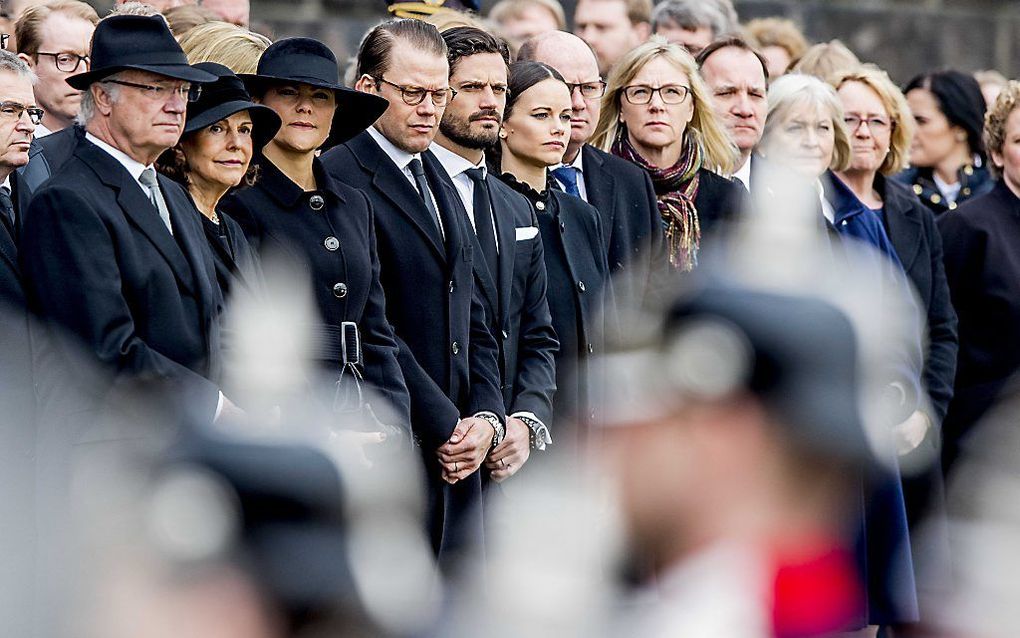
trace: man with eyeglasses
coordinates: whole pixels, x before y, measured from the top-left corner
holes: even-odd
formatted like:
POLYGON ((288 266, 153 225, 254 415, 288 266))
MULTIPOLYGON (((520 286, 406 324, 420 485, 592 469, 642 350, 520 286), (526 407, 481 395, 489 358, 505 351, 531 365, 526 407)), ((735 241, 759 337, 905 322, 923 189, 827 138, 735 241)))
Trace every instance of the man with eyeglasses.
POLYGON ((66 79, 75 73, 89 70, 88 54, 91 38, 99 19, 95 10, 87 3, 76 0, 58 0, 30 7, 23 12, 15 27, 19 56, 35 73, 38 79, 34 87, 36 100, 44 112, 43 121, 36 131, 36 139, 72 125, 79 109, 81 93, 68 85, 66 79))
POLYGON ((22 185, 16 170, 29 162, 29 148, 40 113, 34 102, 30 69, 13 53, 0 50, 0 214, 0 412, 3 424, 0 428, 0 520, 6 521, 0 537, 0 553, 5 557, 0 580, 0 600, 5 601, 5 611, 0 620, 0 633, 7 635, 30 633, 31 584, 34 573, 32 558, 35 540, 34 495, 33 487, 35 448, 34 427, 35 395, 29 322, 24 289, 26 277, 18 262, 19 244, 15 220, 21 211, 16 211, 17 194, 22 185))
POLYGON ((534 449, 544 450, 551 441, 552 399, 556 388, 555 353, 558 347, 547 298, 547 281, 543 244, 536 227, 538 223, 528 201, 486 171, 485 150, 497 143, 507 101, 509 50, 505 42, 475 27, 455 27, 444 31, 450 66, 450 84, 457 92, 447 107, 430 150, 453 181, 474 234, 474 265, 491 331, 497 340, 507 428, 505 441, 489 453, 486 465, 493 480, 500 483, 519 471, 534 449))
POLYGON ((599 74, 597 59, 590 47, 575 35, 557 31, 536 36, 521 47, 517 59, 542 62, 559 71, 569 85, 572 100, 571 133, 562 165, 552 170, 552 174, 564 191, 583 199, 598 210, 602 218, 609 267, 617 278, 614 282, 614 293, 620 303, 627 303, 633 295, 642 295, 647 288, 649 276, 664 262, 662 227, 654 190, 647 173, 632 163, 588 145, 600 116, 600 102, 607 86, 599 74))
POLYGON ((371 128, 323 155, 321 160, 334 178, 364 191, 373 205, 387 316, 393 326, 400 350, 399 359, 410 394, 412 428, 424 459, 428 488, 428 523, 432 544, 443 565, 482 538, 482 523, 479 509, 482 484, 479 469, 492 449, 498 449, 504 438, 504 410, 495 340, 488 327, 482 297, 474 282, 473 261, 484 258, 473 250, 473 232, 453 184, 438 161, 425 152, 434 139, 451 95, 446 44, 436 27, 415 19, 395 19, 377 26, 365 37, 358 52, 356 89, 385 97, 390 106, 371 128))
MULTIPOLYGON (((59 343, 71 342, 110 372, 110 384, 142 384, 166 392, 171 406, 209 422, 239 412, 218 389, 220 351, 218 321, 223 299, 216 283, 213 259, 195 207, 176 183, 156 175, 152 164, 161 153, 176 144, 183 131, 187 102, 199 84, 216 78, 191 66, 161 16, 115 16, 97 26, 91 50, 92 70, 69 77, 68 84, 83 91, 80 116, 85 131, 69 160, 35 193, 25 220, 22 256, 31 307, 53 328, 59 343)), ((47 408, 63 416, 86 413, 98 406, 88 399, 55 396, 47 408)), ((64 372, 73 374, 77 360, 69 357, 64 372)), ((91 423, 85 422, 79 431, 87 437, 91 423)))

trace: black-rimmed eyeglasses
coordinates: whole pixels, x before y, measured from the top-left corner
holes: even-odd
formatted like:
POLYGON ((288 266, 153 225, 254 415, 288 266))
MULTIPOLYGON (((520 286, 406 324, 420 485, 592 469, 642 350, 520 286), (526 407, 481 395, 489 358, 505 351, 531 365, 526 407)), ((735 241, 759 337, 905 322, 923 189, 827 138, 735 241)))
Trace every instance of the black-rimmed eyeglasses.
POLYGON ((606 83, 600 79, 598 81, 578 83, 565 83, 573 96, 574 91, 579 89, 583 98, 588 99, 596 99, 600 98, 605 94, 606 88, 606 83))
POLYGON ((685 101, 690 92, 689 87, 682 85, 666 85, 655 88, 645 85, 633 85, 624 87, 623 92, 625 99, 632 104, 639 105, 644 105, 649 104, 652 100, 654 95, 658 93, 663 103, 670 105, 679 104, 685 101))
POLYGON ((37 52, 36 56, 49 56, 53 58, 56 68, 63 72, 72 72, 77 70, 83 62, 87 71, 90 66, 90 57, 87 55, 80 55, 73 53, 64 52, 60 53, 42 52, 37 52))
POLYGON ((372 78, 378 83, 383 83, 397 89, 400 92, 402 100, 407 106, 416 106, 422 103, 428 94, 431 98, 433 105, 437 107, 443 107, 451 100, 456 93, 452 88, 430 90, 423 87, 396 84, 381 77, 372 78))
POLYGON ((194 102, 198 100, 201 94, 202 87, 198 84, 181 84, 174 86, 166 86, 152 85, 113 79, 110 79, 101 81, 105 83, 111 83, 134 88, 139 89, 145 97, 154 101, 165 101, 169 99, 171 95, 175 95, 190 102, 194 102))
POLYGON ((41 124, 44 113, 42 108, 34 107, 28 107, 17 102, 8 101, 4 101, 0 103, 0 117, 6 120, 20 120, 23 114, 27 113, 31 122, 35 125, 41 124))

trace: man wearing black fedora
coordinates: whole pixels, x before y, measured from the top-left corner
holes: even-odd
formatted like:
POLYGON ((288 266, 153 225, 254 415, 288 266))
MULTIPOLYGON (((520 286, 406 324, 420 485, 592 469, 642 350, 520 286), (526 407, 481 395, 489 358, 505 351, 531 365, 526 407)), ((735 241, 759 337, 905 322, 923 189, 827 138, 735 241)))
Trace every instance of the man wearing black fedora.
MULTIPOLYGON (((178 398, 180 407, 210 420, 237 409, 218 391, 219 345, 218 318, 223 300, 216 283, 213 257, 203 234, 200 217, 180 186, 156 174, 152 164, 163 151, 176 144, 183 131, 187 102, 199 93, 201 83, 213 81, 215 76, 191 67, 162 17, 118 16, 102 21, 93 36, 91 70, 68 78, 70 86, 83 90, 81 114, 85 132, 67 163, 34 195, 25 224, 21 262, 27 279, 29 304, 53 330, 56 342, 91 354, 109 374, 108 385, 128 380, 164 385, 178 398)), ((58 406, 65 397, 56 395, 44 409, 83 411, 79 398, 65 406, 58 406)))
POLYGON ((410 396, 412 426, 421 444, 429 489, 429 518, 431 539, 442 563, 482 536, 480 468, 491 448, 498 447, 504 437, 503 407, 496 341, 489 330, 482 299, 473 274, 472 233, 456 190, 440 164, 425 152, 434 138, 450 93, 446 45, 436 27, 417 20, 407 19, 385 22, 368 33, 359 52, 357 90, 385 97, 390 106, 372 127, 324 154, 321 161, 333 177, 365 192, 373 206, 387 314, 398 340, 402 368, 410 396))

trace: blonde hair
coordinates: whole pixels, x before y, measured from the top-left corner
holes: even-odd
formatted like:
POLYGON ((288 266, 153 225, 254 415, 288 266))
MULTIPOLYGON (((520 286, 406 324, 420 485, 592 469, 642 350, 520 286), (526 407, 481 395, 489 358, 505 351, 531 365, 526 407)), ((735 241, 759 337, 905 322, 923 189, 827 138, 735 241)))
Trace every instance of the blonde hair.
POLYGON ((813 76, 799 73, 793 73, 782 76, 772 83, 768 91, 768 112, 760 146, 765 147, 773 134, 790 116, 792 111, 799 106, 807 105, 828 113, 832 123, 835 141, 832 160, 829 167, 836 171, 843 171, 849 167, 851 159, 851 147, 848 133, 843 120, 843 111, 841 103, 833 87, 813 76))
POLYGON ((523 15, 525 10, 531 7, 540 7, 545 9, 553 15, 556 22, 558 30, 566 30, 566 16, 562 6, 558 0, 500 0, 490 10, 488 16, 491 21, 497 24, 501 24, 505 21, 519 19, 523 15))
POLYGON ((867 64, 835 74, 830 80, 830 84, 838 91, 847 82, 858 82, 872 90, 879 98, 889 115, 892 126, 889 151, 878 171, 885 175, 892 175, 905 169, 908 165, 910 144, 914 134, 916 126, 908 104, 902 92, 883 69, 871 64, 867 64))
POLYGON ((55 0, 43 4, 35 5, 25 9, 15 24, 14 33, 19 53, 31 56, 37 55, 40 44, 40 30, 44 22, 52 15, 57 13, 87 21, 95 26, 99 21, 98 15, 93 7, 86 3, 78 0, 55 0))
POLYGON ((216 13, 202 6, 186 4, 167 9, 163 14, 175 38, 180 40, 183 35, 200 25, 222 20, 216 13))
MULTIPOLYGON (((1008 81, 1002 89, 995 101, 986 113, 984 128, 984 137, 986 149, 990 158, 992 153, 1001 154, 1006 140, 1006 127, 1007 121, 1012 112, 1020 106, 1020 82, 1014 81, 1008 81)), ((989 164, 997 178, 1001 173, 1001 169, 992 160, 989 164)))
POLYGON ((191 65, 201 62, 216 62, 229 68, 236 74, 255 74, 259 59, 271 42, 267 37, 231 23, 216 21, 200 25, 190 30, 181 37, 180 44, 191 65))
POLYGON ((860 66, 861 62, 855 54, 838 39, 834 39, 829 42, 816 44, 810 47, 799 60, 792 67, 793 72, 814 76, 824 81, 829 81, 834 74, 860 66))
POLYGON ((650 61, 661 56, 688 76, 693 102, 693 116, 685 134, 693 135, 705 152, 706 166, 723 173, 731 173, 736 163, 737 150, 724 128, 718 121, 711 103, 710 94, 699 73, 696 62, 687 50, 660 37, 654 35, 649 41, 632 49, 617 63, 609 77, 598 123, 590 143, 608 152, 621 131, 620 115, 624 89, 650 61))
POLYGON ((745 29, 750 39, 755 40, 759 49, 771 46, 777 46, 784 49, 793 61, 798 60, 807 50, 809 46, 808 42, 794 22, 788 19, 771 17, 751 20, 745 25, 745 29))

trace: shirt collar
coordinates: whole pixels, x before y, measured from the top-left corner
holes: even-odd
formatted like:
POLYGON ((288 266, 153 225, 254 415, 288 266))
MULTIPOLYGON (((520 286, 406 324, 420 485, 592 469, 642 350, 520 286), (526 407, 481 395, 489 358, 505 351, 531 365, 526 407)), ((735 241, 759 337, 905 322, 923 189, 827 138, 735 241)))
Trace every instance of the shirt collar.
POLYGON ((469 170, 481 168, 484 176, 486 169, 484 156, 480 163, 476 165, 459 155, 435 142, 430 145, 430 149, 439 161, 451 178, 455 178, 469 170))
POLYGON ((733 177, 737 179, 749 190, 750 188, 751 162, 751 157, 748 157, 747 159, 739 169, 733 173, 733 177))
POLYGON ((568 166, 575 168, 580 174, 583 174, 583 148, 579 150, 574 160, 570 164, 562 163, 552 169, 568 166))
POLYGON ((119 149, 116 148, 88 132, 86 132, 85 136, 87 140, 91 142, 109 154, 124 167, 135 181, 139 181, 141 173, 152 166, 151 164, 147 166, 135 160, 119 149))
POLYGON ((400 149, 391 142, 373 126, 367 129, 369 134, 380 147, 383 151, 396 165, 400 170, 404 170, 412 160, 417 159, 420 161, 420 153, 412 154, 400 149))

